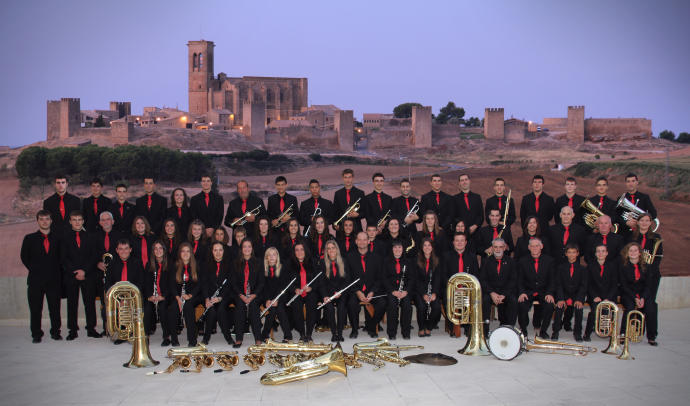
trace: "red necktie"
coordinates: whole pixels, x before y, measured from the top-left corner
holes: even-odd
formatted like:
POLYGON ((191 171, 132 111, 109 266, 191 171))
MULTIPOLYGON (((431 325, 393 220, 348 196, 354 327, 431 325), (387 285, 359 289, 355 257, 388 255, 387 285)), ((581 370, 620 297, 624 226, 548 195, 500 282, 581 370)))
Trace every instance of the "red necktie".
POLYGON ((600 277, 603 278, 604 269, 604 265, 602 265, 604 264, 600 265, 600 277))
POLYGON ((502 198, 500 195, 498 198, 498 206, 499 210, 502 210, 502 198))
POLYGON ((396 274, 400 274, 401 269, 400 266, 400 261, 397 257, 396 260, 396 274))
POLYGON ((464 193, 464 199, 468 212, 470 208, 469 203, 468 194, 464 193))
POLYGON ((374 244, 373 242, 374 241, 370 242, 370 252, 373 252, 374 248, 374 244))
POLYGON ((535 210, 538 214, 539 210, 540 203, 539 201, 539 197, 537 196, 535 196, 535 210))
POLYGON ((171 237, 169 240, 170 251, 172 254, 173 246, 173 240, 171 237))
POLYGON ((248 261, 245 261, 244 274, 244 291, 242 292, 246 293, 247 291, 248 282, 249 274, 249 268, 248 261))
POLYGON ((603 235, 602 237, 603 243, 603 245, 607 246, 607 235, 603 235))
POLYGON ((426 265, 425 269, 427 276, 429 272, 430 259, 428 257, 426 260, 426 265))
POLYGON ((600 199, 598 207, 600 210, 603 206, 604 197, 602 197, 604 196, 600 197, 600 199))
POLYGON ((121 281, 127 281, 128 272, 127 271, 127 261, 123 261, 123 266, 121 274, 121 281))
POLYGON ((124 203, 122 203, 121 202, 119 211, 120 213, 120 217, 124 217, 124 203))
POLYGON ((566 245, 569 238, 569 226, 565 226, 565 231, 563 237, 563 243, 564 247, 566 245))
POLYGON ((318 253, 320 257, 323 255, 322 252, 322 243, 323 245, 322 239, 322 235, 319 235, 318 238, 318 253))
POLYGON ((158 271, 156 277, 156 285, 159 296, 161 294, 160 280, 162 271, 162 266, 159 262, 158 267, 158 271))
POLYGON ((534 258, 535 264, 534 262, 535 273, 537 273, 538 275, 539 263, 539 258, 534 258))
POLYGON ((43 237, 44 235, 43 247, 44 245, 45 253, 48 254, 49 252, 50 244, 49 240, 48 235, 44 234, 43 237))
POLYGON ((346 239, 345 243, 346 247, 346 251, 349 251, 350 249, 350 238, 351 237, 347 236, 344 238, 346 239))
POLYGON ((335 262, 331 262, 332 266, 332 269, 333 277, 336 277, 337 271, 337 270, 335 262))
POLYGON ((76 243, 78 247, 79 249, 81 244, 81 240, 78 230, 76 233, 76 243))
POLYGON ((265 247, 266 243, 266 236, 262 236, 262 245, 264 245, 265 247))
POLYGON ((105 251, 108 252, 110 247, 110 243, 109 234, 107 231, 105 234, 104 245, 105 251))
POLYGON ((635 200, 635 196, 634 194, 630 194, 630 200, 635 206, 636 204, 635 200))
POLYGON ((379 203, 380 210, 383 210, 382 205, 381 194, 379 193, 377 193, 378 205, 379 203))
POLYGON ((498 260, 497 263, 497 275, 500 275, 501 265, 501 260, 498 260))
POLYGON ((188 267, 188 266, 186 263, 184 266, 183 281, 185 282, 189 280, 188 267))
POLYGON ((641 241, 641 246, 644 250, 646 243, 646 235, 643 235, 642 242, 641 241))
POLYGON ((438 192, 436 192, 436 201, 438 206, 440 206, 440 193, 438 192))
MULTIPOLYGON (((300 263, 300 285, 301 289, 304 289, 307 283, 307 278, 306 271, 303 265, 303 263, 300 263)), ((301 297, 306 297, 307 293, 306 291, 305 291, 301 293, 301 297)))
POLYGON ((635 281, 637 282, 640 278, 640 273, 638 264, 634 264, 634 273, 635 281))
POLYGON ((282 197, 280 197, 280 211, 283 212, 284 210, 285 205, 284 200, 284 198, 282 197))
POLYGON ((435 238, 434 236, 434 232, 432 231, 430 231, 430 237, 432 242, 433 242, 435 238))
POLYGON ((296 242, 296 241, 294 238, 292 239, 291 240, 292 247, 294 247, 294 246, 296 242))
POLYGON ((246 206, 247 202, 246 200, 242 200, 241 211, 242 209, 242 214, 245 214, 246 210, 246 206))
POLYGON ((572 262, 570 265, 570 276, 572 279, 574 272, 574 265, 572 262))
MULTIPOLYGON (((363 273, 366 273, 366 267, 365 256, 363 255, 361 255, 361 261, 362 269, 363 273)), ((367 291, 366 290, 366 284, 363 284, 362 291, 363 292, 367 291)))
POLYGON ((97 215, 98 213, 98 203, 96 198, 94 198, 94 206, 93 204, 94 215, 97 215))
POLYGON ((64 195, 61 195, 60 198, 59 210, 62 218, 64 220, 66 212, 65 210, 64 199, 64 195))
POLYGON ((180 218, 181 220, 182 214, 182 209, 183 208, 179 207, 177 209, 178 218, 180 218))
POLYGON ((217 277, 218 277, 220 270, 220 262, 217 262, 216 278, 217 277))
POLYGON ((150 210, 152 205, 152 195, 148 195, 147 202, 147 206, 148 210, 150 210))
POLYGON ((193 253, 196 254, 198 248, 199 240, 195 240, 194 242, 194 246, 193 253))
POLYGON ((269 266, 270 273, 270 277, 273 278, 274 276, 274 272, 275 270, 273 266, 271 266, 270 268, 269 266))
POLYGON ((314 199, 314 210, 316 211, 318 208, 318 198, 314 199))
POLYGON ((348 189, 346 189, 346 199, 348 206, 350 203, 350 190, 348 189))
POLYGON ((204 193, 205 195, 205 203, 208 208, 210 201, 209 195, 208 193, 204 193))
POLYGON ((571 209, 573 206, 573 198, 571 198, 573 197, 569 198, 568 205, 571 209))
POLYGON ((497 227, 493 227, 493 236, 492 240, 497 239, 498 237, 497 227))
POLYGON ((148 255, 147 242, 145 237, 141 235, 141 251, 142 263, 145 268, 148 261, 148 255))
POLYGON ((461 254, 459 254, 458 267, 458 273, 464 272, 464 264, 463 255, 461 254))

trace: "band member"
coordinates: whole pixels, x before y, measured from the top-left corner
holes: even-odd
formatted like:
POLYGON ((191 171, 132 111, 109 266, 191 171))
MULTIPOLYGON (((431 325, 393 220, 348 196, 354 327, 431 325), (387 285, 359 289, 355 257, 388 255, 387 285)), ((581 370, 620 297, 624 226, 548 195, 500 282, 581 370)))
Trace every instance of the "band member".
POLYGON ((190 206, 192 219, 200 219, 206 226, 206 235, 210 238, 215 230, 222 225, 224 206, 224 201, 222 196, 216 192, 212 190, 212 178, 208 175, 201 175, 201 192, 192 197, 190 206))
POLYGON ((309 228, 316 216, 320 215, 324 217, 329 223, 333 221, 334 210, 332 202, 320 196, 320 186, 319 181, 315 179, 311 179, 309 182, 309 188, 311 197, 303 201, 300 207, 299 212, 301 217, 300 224, 304 227, 305 231, 309 228))
POLYGON ((443 260, 444 277, 440 286, 445 287, 450 277, 457 273, 465 272, 477 277, 478 279, 480 276, 479 267, 475 253, 468 250, 468 238, 466 234, 457 232, 453 237, 453 249, 445 253, 443 260))
POLYGON ((609 187, 607 177, 601 176, 596 179, 595 185, 596 195, 589 198, 588 200, 598 209, 606 215, 607 215, 614 219, 616 214, 616 201, 615 201, 607 196, 608 189, 609 187))
POLYGON ((596 222, 596 226, 599 231, 599 233, 590 234, 585 245, 587 252, 584 258, 587 263, 595 262, 595 248, 599 245, 606 245, 608 252, 608 261, 618 261, 620 252, 624 245, 623 237, 612 232, 612 226, 611 219, 607 214, 598 218, 596 222))
POLYGON ((155 191, 156 188, 153 177, 144 177, 144 195, 136 200, 136 207, 135 212, 137 216, 144 216, 148 222, 153 233, 157 235, 161 233, 163 219, 164 219, 166 211, 166 199, 155 191))
POLYGON ((175 265, 175 273, 170 275, 169 280, 169 294, 171 298, 168 310, 168 326, 171 326, 170 331, 172 346, 179 346, 176 327, 181 313, 184 320, 187 332, 188 346, 197 346, 197 341, 198 331, 195 316, 195 309, 197 305, 205 303, 202 292, 202 283, 200 275, 200 270, 192 252, 192 247, 190 243, 186 242, 180 245, 175 265))
POLYGON ((342 221, 342 227, 337 231, 336 235, 336 239, 338 243, 340 252, 343 257, 346 257, 348 254, 356 249, 355 241, 356 235, 355 230, 355 220, 349 218, 342 221))
POLYGON ((48 210, 51 214, 51 230, 58 239, 62 239, 64 233, 68 232, 71 228, 70 221, 70 213, 80 210, 81 204, 79 198, 67 192, 68 182, 66 177, 62 175, 55 176, 54 185, 55 193, 43 201, 43 210, 48 210))
POLYGON ((111 204, 111 212, 113 215, 115 222, 114 227, 121 235, 127 235, 130 233, 131 227, 135 213, 135 206, 131 203, 127 201, 127 187, 125 184, 121 183, 116 185, 116 197, 111 204))
POLYGON ((423 237, 420 243, 421 247, 419 251, 416 263, 416 279, 415 284, 416 290, 415 301, 417 312, 417 317, 419 329, 418 334, 419 337, 426 337, 430 336, 432 328, 439 323, 441 312, 441 282, 443 270, 438 257, 433 248, 433 242, 427 237, 423 237))
POLYGON ((299 341, 306 342, 312 341, 311 335, 317 320, 317 313, 316 309, 319 298, 318 292, 319 280, 315 281, 309 286, 306 285, 317 275, 316 265, 309 252, 307 246, 301 243, 297 243, 294 248, 292 257, 290 262, 291 274, 290 278, 295 277, 297 282, 291 290, 297 297, 291 305, 294 324, 293 328, 299 332, 300 336, 299 341), (305 324, 305 313, 306 315, 306 327, 305 324))
MULTIPOLYGON (((518 272, 516 264, 510 257, 503 255, 507 247, 504 240, 498 238, 492 242, 492 249, 493 255, 483 261, 480 271, 480 282, 483 295, 482 310, 486 318, 490 313, 492 304, 497 306, 499 320, 501 324, 514 325, 517 317, 517 284, 518 272)), ((488 320, 485 320, 484 333, 488 335, 488 320)))
POLYGON ((515 248, 513 244, 513 239, 510 227, 502 226, 499 224, 500 218, 499 210, 491 210, 489 217, 489 221, 487 226, 482 227, 476 235, 476 244, 478 253, 488 256, 492 256, 492 243, 495 239, 500 238, 506 243, 506 250, 503 255, 509 256, 515 248))
POLYGON ((185 190, 182 188, 176 188, 171 192, 170 201, 170 207, 166 208, 165 218, 172 218, 177 222, 178 226, 181 230, 188 230, 190 224, 193 218, 188 204, 189 200, 185 190))
POLYGON ((251 239, 253 237, 254 223, 257 216, 266 212, 262 199, 250 192, 248 184, 246 180, 240 180, 237 184, 237 191, 238 197, 230 201, 226 214, 224 222, 225 226, 234 228, 243 225, 247 233, 247 237, 251 239), (233 226, 232 223, 237 221, 246 215, 244 219, 233 226), (258 213, 254 214, 247 214, 253 211, 258 207, 258 213), (246 220, 244 224, 239 224, 246 220))
POLYGON ((423 238, 428 238, 431 240, 436 256, 442 258, 444 253, 448 248, 448 244, 444 230, 440 227, 438 218, 435 212, 431 210, 424 212, 423 218, 422 229, 418 236, 420 243, 423 238))
MULTIPOLYGON (((321 269, 324 273, 324 278, 319 286, 320 288, 320 295, 325 305, 324 310, 332 335, 331 342, 345 341, 342 334, 347 317, 348 307, 352 303, 348 301, 349 296, 348 292, 338 293, 352 282, 351 273, 347 267, 346 263, 341 255, 337 242, 330 240, 326 242, 326 253, 321 269), (330 296, 335 296, 331 301, 330 296)), ((357 307, 353 310, 356 311, 357 307)))
POLYGON ((466 227, 464 221, 458 221, 455 226, 455 230, 454 235, 459 233, 465 235, 467 243, 466 251, 474 255, 477 255, 477 250, 475 246, 475 238, 470 238, 466 227))
POLYGON ((209 257, 209 240, 206 236, 205 231, 205 225, 199 220, 195 220, 191 222, 188 230, 187 239, 192 248, 192 252, 198 265, 199 269, 203 269, 205 263, 209 257))
POLYGON ((434 212, 438 219, 439 227, 444 230, 450 230, 454 217, 454 210, 453 197, 442 191, 442 177, 438 174, 432 174, 430 180, 431 191, 425 194, 421 198, 421 212, 426 213, 430 210, 434 212))
POLYGON ((543 187, 545 182, 542 175, 535 175, 532 180, 532 191, 530 194, 523 196, 520 209, 520 213, 521 223, 524 224, 528 216, 533 215, 539 219, 541 230, 548 230, 549 223, 553 218, 555 214, 555 206, 553 198, 543 191, 543 187))
POLYGON ((95 330, 96 324, 95 297, 92 280, 99 275, 94 275, 95 249, 93 242, 87 235, 83 228, 83 215, 78 209, 69 213, 69 218, 71 229, 64 234, 61 241, 60 252, 63 272, 62 279, 67 295, 68 328, 69 333, 66 339, 71 341, 78 337, 78 323, 77 325, 79 291, 81 290, 86 316, 86 328, 88 337, 98 338, 102 336, 95 330))
MULTIPOLYGON (((503 178, 497 177, 494 182, 493 189, 495 194, 486 200, 485 205, 485 218, 488 224, 491 210, 497 209, 501 215, 501 219, 500 224, 503 225, 503 219, 507 202, 507 197, 505 194, 505 181, 503 178)), ((509 204, 506 222, 509 229, 516 219, 514 199, 511 197, 509 204)))
POLYGON ((277 301, 273 302, 273 299, 279 295, 281 291, 287 287, 291 280, 290 272, 284 266, 281 262, 278 250, 274 247, 269 247, 266 251, 264 257, 264 270, 265 284, 263 292, 264 304, 266 308, 270 308, 267 313, 262 332, 262 340, 268 339, 275 325, 275 319, 278 318, 281 327, 283 331, 283 342, 286 343, 292 340, 292 331, 285 303, 290 300, 290 288, 277 301))
POLYGON ((354 294, 350 295, 349 317, 352 327, 350 338, 358 337, 360 303, 373 306, 373 315, 365 310, 365 329, 372 338, 378 336, 376 329, 385 312, 386 306, 386 301, 384 297, 374 298, 372 297, 382 294, 384 290, 382 284, 382 258, 375 253, 369 251, 367 233, 359 232, 356 237, 357 250, 350 253, 346 259, 348 268, 352 271, 352 280, 360 279, 360 281, 351 288, 354 294))
POLYGON ((287 179, 283 176, 278 176, 275 180, 276 193, 268 197, 267 204, 267 213, 271 221, 271 228, 277 228, 282 233, 286 233, 286 221, 278 228, 278 220, 282 213, 289 208, 292 207, 292 213, 286 220, 292 218, 299 219, 298 201, 296 197, 286 192, 287 188, 287 179))
POLYGON ((573 330, 574 338, 577 342, 582 342, 582 332, 583 308, 587 292, 588 272, 586 267, 582 266, 579 262, 579 249, 577 245, 573 244, 567 244, 565 250, 565 254, 567 259, 567 263, 562 263, 557 266, 556 272, 557 284, 556 305, 553 329, 553 333, 550 339, 557 340, 559 337, 559 332, 563 324, 569 325, 574 312, 575 316, 575 321, 573 330))
POLYGON ((305 238, 300 232, 299 223, 296 218, 291 218, 286 224, 286 234, 283 236, 281 244, 281 258, 290 258, 297 242, 301 242, 306 243, 307 240, 305 238))
MULTIPOLYGON (((587 234, 583 226, 579 224, 575 223, 575 213, 574 209, 567 205, 560 208, 558 223, 551 226, 548 233, 551 249, 550 248, 551 256, 560 264, 569 262, 566 256, 565 248, 569 245, 575 245, 578 249, 578 254, 584 248, 587 234)), ((579 262, 579 256, 576 262, 579 262)))
POLYGON ((232 258, 239 259, 241 254, 240 247, 243 240, 247 238, 247 234, 245 228, 242 226, 237 226, 233 231, 233 243, 230 247, 230 251, 232 258))
POLYGON ((156 315, 160 322, 162 331, 163 340, 160 346, 168 346, 171 344, 170 335, 170 327, 168 323, 169 291, 170 281, 171 275, 175 274, 174 259, 171 259, 166 247, 166 244, 159 240, 153 243, 151 251, 151 259, 147 267, 144 272, 143 295, 145 299, 144 306, 144 323, 147 334, 150 337, 155 330, 156 324, 156 315))
MULTIPOLYGON (((655 283, 653 275, 650 275, 649 271, 641 256, 642 251, 638 242, 627 243, 623 249, 621 255, 621 265, 619 274, 620 282, 620 292, 621 302, 624 308, 623 319, 623 326, 620 330, 627 335, 627 331, 624 331, 627 326, 626 322, 628 313, 632 310, 639 310, 643 312, 645 316, 645 320, 649 319, 653 319, 646 322, 656 327, 657 321, 656 319, 658 311, 656 302, 650 299, 655 288, 655 283)), ((656 342, 656 337, 647 332, 647 336, 648 340, 651 345, 658 345, 656 342)), ((656 334, 655 330, 651 334, 656 334)))
POLYGON ((271 228, 269 219, 267 215, 260 215, 255 222, 256 228, 254 234, 255 236, 253 242, 255 253, 257 259, 263 258, 267 248, 272 247, 276 247, 278 244, 271 228))
POLYGON ((155 239, 147 219, 143 216, 137 216, 134 220, 132 225, 130 241, 131 240, 132 255, 140 261, 143 269, 148 265, 150 249, 151 245, 155 239))
POLYGON ((105 311, 105 283, 107 267, 103 261, 104 254, 109 253, 114 259, 117 254, 116 250, 118 241, 122 238, 126 238, 126 236, 113 229, 114 223, 112 213, 108 211, 103 211, 99 216, 99 228, 91 234, 94 241, 96 268, 94 271, 95 276, 92 281, 94 291, 100 296, 101 308, 101 314, 104 333, 105 333, 106 316, 105 311))
POLYGON ((216 241, 211 246, 211 259, 204 264, 203 290, 205 313, 206 311, 204 333, 202 341, 203 344, 208 344, 212 332, 218 323, 225 339, 230 344, 234 344, 230 332, 230 315, 228 311, 229 305, 231 301, 231 291, 230 284, 232 266, 230 261, 225 253, 225 245, 221 242, 216 241))
POLYGON ((517 240, 515 246, 515 253, 514 258, 519 262, 522 258, 530 256, 530 253, 528 247, 529 241, 535 238, 541 239, 545 249, 544 248, 545 253, 550 251, 550 246, 549 239, 544 237, 545 236, 541 229, 541 226, 536 216, 528 216, 526 223, 521 224, 523 225, 522 229, 523 233, 517 240))
MULTIPOLYGON (((584 222, 581 213, 581 205, 586 198, 576 193, 577 187, 577 183, 575 177, 567 177, 564 184, 565 193, 557 198, 555 201, 555 213, 561 213, 561 209, 566 206, 570 207, 574 213, 574 217, 572 222, 584 226, 584 222)), ((555 224, 560 224, 561 220, 560 216, 555 216, 555 224)))
POLYGON ((531 255, 520 260, 518 264, 518 317, 520 327, 524 336, 527 337, 527 327, 529 323, 529 311, 532 307, 534 301, 538 301, 539 306, 535 308, 533 315, 533 323, 535 330, 539 329, 539 337, 548 338, 547 332, 553 312, 557 287, 555 271, 555 261, 549 256, 542 253, 543 247, 541 239, 535 238, 529 241, 528 248, 531 255))
POLYGON ((214 231, 211 243, 219 242, 223 244, 224 254, 224 260, 231 264, 234 259, 233 253, 231 252, 230 241, 231 238, 226 229, 222 225, 217 228, 214 231))
POLYGON ((328 231, 328 223, 326 218, 322 215, 318 215, 314 217, 308 238, 310 245, 310 251, 314 257, 315 260, 319 260, 323 259, 325 253, 324 249, 326 240, 334 239, 328 231))
POLYGON ((401 333, 404 339, 410 339, 412 313, 411 297, 416 288, 414 283, 417 278, 413 261, 404 258, 404 248, 402 240, 397 239, 392 241, 392 255, 387 258, 384 262, 384 281, 385 289, 388 293, 387 324, 387 332, 390 339, 396 339, 398 324, 398 320, 400 320, 401 333))
POLYGON ((384 175, 381 173, 375 173, 372 177, 372 181, 374 185, 374 189, 371 194, 366 195, 364 201, 367 225, 376 225, 380 234, 386 226, 387 221, 384 221, 380 226, 378 224, 391 209, 392 197, 382 191, 385 181, 384 175))
POLYGON ((414 235, 416 235, 417 229, 416 224, 421 223, 421 217, 419 214, 419 200, 411 195, 411 186, 410 181, 405 177, 400 183, 400 187, 401 195, 393 199, 391 203, 391 217, 399 220, 402 227, 414 235), (417 211, 414 213, 410 212, 417 204, 417 211))
POLYGON ((170 262, 174 262, 177 256, 177 250, 179 246, 183 241, 183 239, 177 222, 173 218, 169 218, 164 221, 163 231, 161 234, 160 239, 166 246, 166 251, 168 255, 170 262))
POLYGON ((51 227, 51 213, 46 210, 39 210, 36 215, 39 230, 25 236, 22 243, 20 256, 23 264, 28 269, 27 284, 27 292, 30 314, 30 327, 33 343, 40 343, 43 335, 41 324, 44 296, 47 300, 51 326, 50 331, 51 338, 55 340, 61 340, 60 289, 61 277, 59 249, 60 241, 54 233, 50 231, 51 227))
MULTIPOLYGON (((144 276, 141 262, 132 256, 132 252, 131 243, 128 239, 124 238, 117 241, 117 253, 112 262, 108 267, 105 285, 105 293, 115 284, 119 282, 129 282, 133 284, 138 288, 140 292, 144 293, 144 287, 143 282, 144 276)), ((115 340, 115 344, 121 344, 126 341, 119 338, 115 340)))
MULTIPOLYGON (((638 185, 639 183, 637 175, 633 173, 628 173, 625 178, 626 188, 625 198, 628 200, 640 209, 650 214, 652 219, 657 218, 657 211, 650 198, 648 195, 638 191, 638 185)), ((630 218, 627 220, 622 217, 625 210, 620 209, 618 213, 618 223, 623 225, 623 233, 629 234, 636 229, 638 219, 630 218)))
POLYGON ((385 244, 385 256, 391 256, 392 243, 399 239, 403 246, 403 256, 407 258, 416 258, 417 252, 417 248, 412 236, 400 226, 400 220, 396 218, 391 218, 384 232, 377 238, 385 244))
POLYGON ((453 226, 459 221, 463 221, 468 229, 469 235, 473 235, 480 228, 483 221, 483 206, 481 196, 475 193, 470 190, 471 182, 468 174, 461 174, 458 179, 458 187, 461 191, 454 197, 455 201, 454 206, 454 214, 455 218, 453 226))
POLYGON ((388 256, 387 245, 381 239, 377 238, 378 234, 378 229, 375 224, 367 224, 366 228, 367 240, 367 245, 369 252, 373 252, 383 259, 388 256))
MULTIPOLYGON (((335 192, 334 199, 334 218, 337 219, 341 217, 350 206, 360 199, 360 210, 359 212, 352 210, 347 217, 353 220, 354 228, 354 232, 356 233, 363 230, 361 222, 361 219, 365 217, 363 200, 364 201, 365 195, 363 191, 355 186, 354 185, 354 170, 347 168, 342 171, 343 187, 335 192)), ((335 230, 339 230, 340 226, 335 226, 335 230)))
MULTIPOLYGON (((652 337, 649 341, 650 345, 656 346, 656 339, 658 327, 657 325, 656 302, 656 298, 661 276, 660 271, 660 265, 663 255, 663 243, 659 243, 656 254, 652 259, 652 264, 646 263, 650 286, 649 291, 649 296, 646 300, 651 303, 654 302, 654 306, 650 306, 647 312, 650 313, 655 312, 654 317, 645 318, 647 337, 652 337)), ((662 237, 658 234, 651 231, 652 221, 652 215, 646 213, 638 217, 635 231, 631 237, 631 241, 639 243, 642 250, 651 256, 657 243, 662 237)))
POLYGON ((82 201, 82 212, 85 218, 85 229, 90 232, 95 232, 98 227, 99 217, 100 213, 110 210, 110 200, 102 194, 102 181, 98 178, 94 178, 91 182, 90 186, 91 190, 91 195, 82 201))
POLYGON ((235 263, 231 278, 231 291, 235 301, 235 343, 232 347, 237 348, 241 347, 246 326, 245 324, 248 318, 256 344, 261 343, 261 323, 259 313, 259 307, 260 305, 258 297, 262 294, 264 286, 264 279, 263 264, 255 257, 251 240, 245 238, 240 245, 240 253, 235 263))
POLYGON ((591 334, 594 328, 595 321, 596 307, 604 300, 609 300, 615 303, 617 299, 618 283, 618 266, 617 261, 612 261, 608 259, 609 252, 607 246, 603 244, 599 244, 594 248, 595 256, 595 261, 588 262, 587 268, 588 272, 587 292, 588 302, 590 307, 585 330, 584 341, 591 341, 591 334))

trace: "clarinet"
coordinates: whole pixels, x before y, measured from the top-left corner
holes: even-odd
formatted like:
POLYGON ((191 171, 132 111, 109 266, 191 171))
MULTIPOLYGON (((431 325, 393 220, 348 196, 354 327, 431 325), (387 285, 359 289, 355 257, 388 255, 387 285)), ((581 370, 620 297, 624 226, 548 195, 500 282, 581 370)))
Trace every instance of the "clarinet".
POLYGON ((406 270, 406 265, 404 265, 402 270, 402 274, 399 285, 398 291, 401 292, 403 291, 404 286, 404 282, 406 270))
POLYGON ((186 301, 184 298, 184 295, 186 295, 186 289, 187 275, 185 274, 183 274, 183 282, 181 292, 181 299, 183 307, 186 301))
MULTIPOLYGON (((153 294, 154 297, 158 297, 158 292, 157 279, 158 271, 156 267, 154 267, 153 294)), ((154 303, 154 325, 156 320, 158 319, 157 308, 158 302, 154 303)))
MULTIPOLYGON (((227 278, 225 278, 221 285, 218 287, 210 299, 211 301, 215 299, 219 296, 221 290, 225 285, 227 282, 227 278)), ((202 322, 201 321, 205 320, 206 315, 210 307, 206 308, 200 317, 198 321, 202 322)))
POLYGON ((427 296, 429 297, 429 301, 427 301, 426 316, 427 320, 430 316, 431 309, 430 302, 431 304, 432 286, 433 268, 432 268, 429 274, 429 280, 427 288, 427 296))

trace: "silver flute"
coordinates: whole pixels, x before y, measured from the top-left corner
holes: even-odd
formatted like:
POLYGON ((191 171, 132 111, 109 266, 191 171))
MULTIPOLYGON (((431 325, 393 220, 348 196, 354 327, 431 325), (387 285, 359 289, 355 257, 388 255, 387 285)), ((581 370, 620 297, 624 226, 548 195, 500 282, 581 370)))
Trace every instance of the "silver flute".
POLYGON ((357 279, 344 288, 339 291, 335 294, 329 297, 327 301, 318 306, 317 309, 318 310, 322 308, 333 300, 336 296, 341 294, 348 289, 358 282, 361 278, 357 278, 357 279))
POLYGON ((300 294, 304 292, 304 288, 305 289, 311 285, 323 272, 321 271, 308 283, 302 288, 300 293, 293 296, 290 301, 286 303, 286 306, 289 306, 300 294))
POLYGON ((287 285, 270 303, 262 312, 259 317, 263 317, 278 300, 296 280, 296 278, 293 278, 287 285))

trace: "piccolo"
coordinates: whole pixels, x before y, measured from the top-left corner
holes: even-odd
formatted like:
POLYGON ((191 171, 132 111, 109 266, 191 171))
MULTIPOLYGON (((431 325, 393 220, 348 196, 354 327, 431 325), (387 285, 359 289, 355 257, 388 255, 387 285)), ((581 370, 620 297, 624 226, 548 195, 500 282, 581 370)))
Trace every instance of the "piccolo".
POLYGON ((321 271, 306 285, 301 290, 299 294, 295 294, 291 299, 290 301, 286 303, 286 306, 288 306, 303 292, 305 288, 310 286, 323 272, 321 271))
POLYGON ((335 297, 341 294, 348 289, 358 282, 361 278, 357 278, 357 279, 347 286, 339 291, 335 294, 328 298, 328 300, 317 307, 317 311, 323 307, 327 304, 331 302, 335 297))
POLYGON ((290 286, 295 282, 296 278, 293 278, 289 283, 270 303, 262 312, 260 315, 260 318, 264 316, 270 309, 273 305, 273 304, 277 302, 281 296, 285 293, 290 286))

